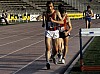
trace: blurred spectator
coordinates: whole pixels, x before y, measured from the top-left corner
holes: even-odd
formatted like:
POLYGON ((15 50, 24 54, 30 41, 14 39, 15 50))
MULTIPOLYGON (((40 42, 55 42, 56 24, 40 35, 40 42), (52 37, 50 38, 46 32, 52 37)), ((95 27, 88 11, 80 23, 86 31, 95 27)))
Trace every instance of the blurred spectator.
POLYGON ((90 28, 91 24, 91 18, 94 16, 93 11, 92 11, 90 6, 88 5, 86 10, 84 10, 83 14, 86 24, 86 28, 90 28))
POLYGON ((7 18, 8 16, 7 9, 5 12, 3 9, 2 14, 2 15, 0 19, 0 20, 4 19, 5 23, 8 24, 7 18))

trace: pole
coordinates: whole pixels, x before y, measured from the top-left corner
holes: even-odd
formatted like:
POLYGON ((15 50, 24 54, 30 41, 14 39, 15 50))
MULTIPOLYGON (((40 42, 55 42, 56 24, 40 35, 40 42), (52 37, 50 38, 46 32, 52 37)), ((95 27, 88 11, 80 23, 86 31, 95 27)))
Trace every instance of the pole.
POLYGON ((81 32, 81 28, 79 32, 80 42, 80 67, 82 71, 83 69, 83 61, 82 48, 82 39, 81 32))

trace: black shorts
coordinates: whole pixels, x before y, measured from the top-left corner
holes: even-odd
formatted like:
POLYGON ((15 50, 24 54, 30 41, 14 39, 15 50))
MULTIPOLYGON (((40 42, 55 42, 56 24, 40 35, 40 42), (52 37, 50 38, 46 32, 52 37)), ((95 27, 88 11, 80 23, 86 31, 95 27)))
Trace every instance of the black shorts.
POLYGON ((66 31, 64 32, 59 32, 59 38, 65 38, 69 36, 71 35, 69 33, 66 37, 65 32, 68 32, 66 31))

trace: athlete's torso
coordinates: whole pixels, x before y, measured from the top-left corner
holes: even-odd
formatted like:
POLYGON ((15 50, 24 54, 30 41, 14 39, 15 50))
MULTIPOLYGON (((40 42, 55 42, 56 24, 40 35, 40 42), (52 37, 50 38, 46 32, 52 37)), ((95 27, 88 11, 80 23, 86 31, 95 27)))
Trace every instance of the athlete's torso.
POLYGON ((45 15, 46 19, 45 17, 46 25, 46 30, 53 30, 53 31, 58 29, 57 24, 51 21, 50 18, 54 19, 55 21, 56 19, 56 10, 54 10, 54 12, 50 14, 49 13, 45 13, 45 15))
POLYGON ((64 24, 60 24, 60 30, 63 31, 68 30, 67 25, 68 25, 67 21, 68 22, 67 20, 68 16, 66 15, 63 21, 64 21, 64 24))
POLYGON ((87 17, 91 17, 90 14, 91 14, 91 10, 86 10, 85 13, 86 18, 87 17))

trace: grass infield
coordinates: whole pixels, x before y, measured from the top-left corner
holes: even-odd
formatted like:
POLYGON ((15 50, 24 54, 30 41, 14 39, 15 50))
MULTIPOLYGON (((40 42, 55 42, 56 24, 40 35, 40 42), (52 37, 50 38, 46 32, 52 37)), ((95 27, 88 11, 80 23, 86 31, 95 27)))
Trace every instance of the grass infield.
MULTIPOLYGON (((84 66, 100 66, 100 35, 99 37, 95 37, 94 39, 87 48, 83 55, 84 66)), ((76 63, 72 69, 69 74, 100 74, 100 71, 81 71, 80 68, 80 61, 76 62, 76 63)))

